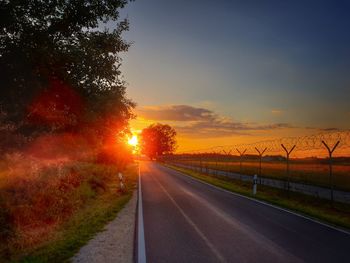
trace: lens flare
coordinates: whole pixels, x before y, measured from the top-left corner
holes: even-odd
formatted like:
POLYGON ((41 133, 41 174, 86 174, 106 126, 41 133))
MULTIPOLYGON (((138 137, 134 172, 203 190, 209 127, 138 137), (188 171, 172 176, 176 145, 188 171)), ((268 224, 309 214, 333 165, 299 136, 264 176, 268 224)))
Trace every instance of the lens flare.
POLYGON ((134 147, 136 147, 138 144, 138 137, 135 135, 134 135, 128 140, 128 144, 134 147))

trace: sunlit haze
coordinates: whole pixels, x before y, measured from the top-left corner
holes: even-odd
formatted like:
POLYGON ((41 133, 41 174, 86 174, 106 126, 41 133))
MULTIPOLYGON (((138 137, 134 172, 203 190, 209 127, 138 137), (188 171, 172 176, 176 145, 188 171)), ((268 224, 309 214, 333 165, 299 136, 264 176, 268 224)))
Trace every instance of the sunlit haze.
POLYGON ((329 130, 350 128, 350 98, 349 49, 350 41, 348 11, 348 2, 314 1, 257 1, 173 1, 150 0, 132 2, 123 12, 123 16, 130 18, 130 31, 125 35, 133 44, 124 59, 123 72, 128 84, 128 94, 138 105, 135 111, 138 117, 132 124, 133 129, 141 129, 153 122, 169 123, 178 131, 179 150, 196 148, 195 145, 207 146, 258 141, 269 138, 313 134, 329 130))
POLYGON ((128 139, 128 144, 134 147, 136 147, 138 144, 138 139, 137 135, 133 135, 132 137, 128 139))

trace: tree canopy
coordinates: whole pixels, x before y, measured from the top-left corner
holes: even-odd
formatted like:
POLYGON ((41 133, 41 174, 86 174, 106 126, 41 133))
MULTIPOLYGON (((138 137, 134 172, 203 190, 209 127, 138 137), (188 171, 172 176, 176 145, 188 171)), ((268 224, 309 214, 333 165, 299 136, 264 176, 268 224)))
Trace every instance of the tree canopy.
POLYGON ((51 125, 51 129, 77 125, 82 118, 86 120, 103 120, 103 126, 107 130, 111 128, 108 122, 118 123, 119 128, 125 127, 128 121, 132 116, 131 109, 135 104, 125 96, 125 84, 121 77, 120 67, 121 63, 120 52, 128 51, 129 45, 122 37, 122 33, 129 29, 128 20, 120 20, 119 11, 130 1, 126 0, 17 0, 10 1, 6 0, 0 2, 0 17, 1 21, 0 36, 0 80, 1 84, 0 97, 0 109, 3 119, 17 123, 40 122, 51 125), (115 29, 109 29, 105 26, 108 21, 114 21, 115 29), (44 108, 46 114, 39 114, 44 108), (45 102, 38 100, 44 98, 45 102))
POLYGON ((176 148, 176 133, 175 129, 168 125, 161 124, 157 123, 158 124, 153 124, 148 127, 143 129, 141 133, 141 152, 146 155, 152 159, 164 154, 169 154, 174 152, 176 148))

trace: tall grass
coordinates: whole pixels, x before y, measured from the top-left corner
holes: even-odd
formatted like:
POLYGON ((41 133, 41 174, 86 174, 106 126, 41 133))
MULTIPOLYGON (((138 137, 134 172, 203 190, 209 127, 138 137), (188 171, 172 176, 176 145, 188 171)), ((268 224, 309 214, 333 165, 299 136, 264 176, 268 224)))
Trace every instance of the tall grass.
POLYGON ((16 153, 5 156, 0 162, 1 171, 0 176, 0 259, 9 260, 15 255, 20 255, 33 250, 54 239, 58 229, 73 217, 79 211, 85 208, 97 199, 107 195, 116 198, 123 194, 118 191, 117 166, 100 164, 93 162, 81 161, 55 158, 51 160, 37 158, 16 153))

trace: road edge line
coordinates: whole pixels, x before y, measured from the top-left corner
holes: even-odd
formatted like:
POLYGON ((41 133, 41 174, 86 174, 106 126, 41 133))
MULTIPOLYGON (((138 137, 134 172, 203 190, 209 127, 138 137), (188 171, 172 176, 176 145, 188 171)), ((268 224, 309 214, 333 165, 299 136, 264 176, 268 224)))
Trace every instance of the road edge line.
POLYGON ((227 193, 247 199, 267 206, 289 213, 302 218, 324 226, 343 233, 349 235, 350 235, 350 232, 344 229, 338 228, 329 224, 320 221, 311 217, 304 215, 298 213, 278 206, 268 203, 267 202, 252 198, 238 193, 229 191, 225 189, 219 187, 200 180, 196 178, 190 176, 184 173, 172 168, 162 165, 164 167, 172 170, 177 172, 190 179, 196 181, 227 193))
POLYGON ((137 241, 138 239, 137 262, 140 263, 146 263, 145 243, 144 230, 143 210, 142 201, 141 176, 140 165, 140 164, 139 162, 139 167, 138 174, 139 178, 138 197, 138 224, 137 231, 138 229, 137 241))

